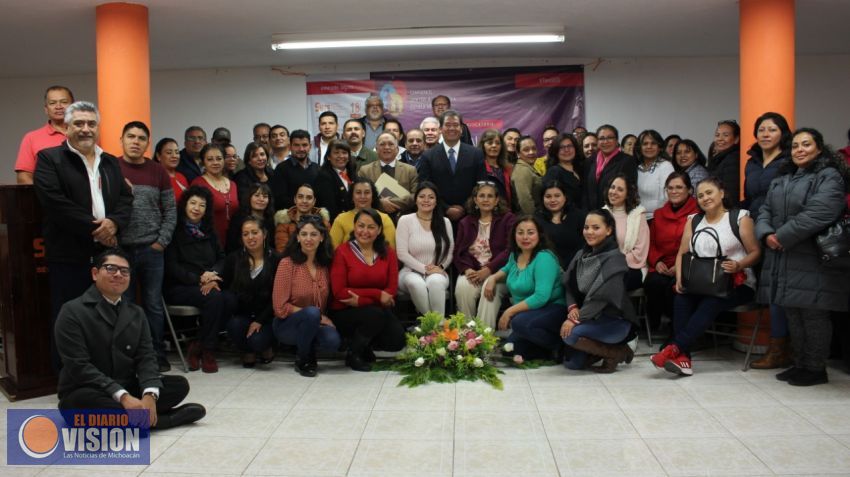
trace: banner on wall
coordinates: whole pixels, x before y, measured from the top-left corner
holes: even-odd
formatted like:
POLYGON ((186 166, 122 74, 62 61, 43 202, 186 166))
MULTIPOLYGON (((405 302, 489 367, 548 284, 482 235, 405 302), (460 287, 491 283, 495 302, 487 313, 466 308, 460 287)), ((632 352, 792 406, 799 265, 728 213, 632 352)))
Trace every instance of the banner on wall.
POLYGON ((560 131, 571 131, 574 127, 585 124, 583 66, 568 66, 434 70, 370 73, 369 79, 343 80, 307 81, 307 94, 310 111, 311 128, 318 124, 318 116, 324 111, 333 110, 340 119, 340 128, 346 119, 363 117, 365 99, 372 94, 378 94, 383 100, 387 115, 397 118, 406 130, 418 127, 422 119, 432 115, 431 99, 438 95, 446 95, 451 99, 452 107, 461 113, 475 139, 485 130, 492 128, 502 130, 513 127, 540 140, 544 126, 554 124, 560 131))

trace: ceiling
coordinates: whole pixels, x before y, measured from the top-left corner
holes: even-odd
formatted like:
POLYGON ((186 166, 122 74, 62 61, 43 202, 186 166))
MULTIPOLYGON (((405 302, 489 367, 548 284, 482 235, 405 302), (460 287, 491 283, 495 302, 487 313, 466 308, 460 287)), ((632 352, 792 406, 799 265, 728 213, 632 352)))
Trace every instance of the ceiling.
MULTIPOLYGON (((274 0, 141 0, 136 2, 150 7, 151 68, 159 70, 217 67, 327 65, 499 57, 560 58, 703 56, 736 56, 738 49, 738 3, 733 0, 503 0, 369 0, 316 0, 312 1, 274 0), (537 45, 491 45, 463 47, 374 48, 357 50, 272 52, 270 44, 273 33, 361 30, 421 26, 462 26, 466 25, 535 25, 562 26, 566 32, 565 44, 537 45)), ((0 77, 55 76, 95 72, 95 7, 104 1, 86 0, 61 0, 46 2, 27 0, 4 0, 0 32, 0 77)), ((845 24, 850 15, 850 0, 797 0, 797 54, 850 54, 850 31, 845 24)))

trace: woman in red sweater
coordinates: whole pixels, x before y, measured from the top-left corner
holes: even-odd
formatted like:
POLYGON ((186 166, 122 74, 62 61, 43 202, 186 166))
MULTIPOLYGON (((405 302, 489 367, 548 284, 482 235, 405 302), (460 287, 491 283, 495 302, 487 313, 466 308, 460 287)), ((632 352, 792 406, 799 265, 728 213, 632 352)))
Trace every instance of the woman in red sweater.
POLYGON ((383 233, 381 217, 375 209, 363 208, 354 215, 354 229, 349 240, 341 244, 336 250, 331 269, 331 287, 333 295, 331 318, 341 334, 351 342, 345 363, 355 371, 370 371, 374 355, 371 348, 388 351, 398 351, 405 346, 404 329, 392 312, 398 283, 398 261, 394 250, 386 244, 383 233))
POLYGON ((684 229, 688 216, 699 212, 698 206, 693 194, 692 181, 687 173, 678 171, 670 174, 665 181, 665 185, 668 201, 660 208, 655 210, 653 220, 650 224, 650 246, 648 256, 649 272, 644 281, 644 289, 646 297, 646 309, 652 328, 658 328, 662 314, 672 318, 674 293, 673 288, 676 276, 675 263, 684 229))

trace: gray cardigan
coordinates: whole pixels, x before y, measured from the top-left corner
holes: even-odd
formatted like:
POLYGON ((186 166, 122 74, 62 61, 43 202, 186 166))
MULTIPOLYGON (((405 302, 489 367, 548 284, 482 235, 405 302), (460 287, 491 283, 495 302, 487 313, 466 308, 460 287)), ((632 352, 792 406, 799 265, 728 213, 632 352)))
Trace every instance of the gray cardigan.
POLYGON ((850 281, 841 271, 824 267, 820 264, 818 250, 813 238, 841 216, 845 206, 845 183, 837 169, 828 164, 826 157, 819 157, 813 165, 804 170, 798 169, 794 171, 791 163, 785 164, 786 169, 771 183, 756 223, 756 236, 762 244, 767 236, 775 233, 779 242, 783 247, 783 251, 775 251, 765 247, 765 259, 758 288, 758 298, 760 302, 784 306, 822 310, 843 311, 848 309, 848 294, 850 290, 850 281))
POLYGON ((579 306, 579 321, 596 320, 602 313, 626 319, 637 324, 637 319, 625 288, 624 277, 628 269, 625 257, 618 247, 615 236, 613 235, 595 250, 586 246, 575 255, 563 276, 563 281, 566 292, 566 303, 568 307, 579 306))

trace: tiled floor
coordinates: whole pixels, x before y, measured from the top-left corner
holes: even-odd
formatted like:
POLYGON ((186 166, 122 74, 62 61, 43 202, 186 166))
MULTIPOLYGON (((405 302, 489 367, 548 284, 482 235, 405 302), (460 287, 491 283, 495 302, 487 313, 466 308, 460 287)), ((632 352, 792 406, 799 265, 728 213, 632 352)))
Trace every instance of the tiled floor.
MULTIPOLYGON (((679 379, 653 368, 644 355, 612 375, 599 376, 588 372, 571 372, 559 366, 530 370, 505 369, 503 392, 480 383, 434 384, 412 389, 396 387, 400 377, 392 372, 354 373, 339 363, 322 363, 319 378, 309 379, 299 377, 288 363, 278 362, 268 369, 245 370, 235 363, 223 363, 217 375, 187 374, 193 388, 189 398, 208 407, 208 417, 194 425, 154 434, 150 467, 6 467, 4 451, 0 460, 0 476, 174 476, 185 475, 372 476, 601 476, 850 475, 850 374, 831 368, 829 385, 798 389, 774 380, 772 371, 739 371, 743 356, 731 351, 718 354, 703 352, 695 356, 693 377, 679 379)), ((53 396, 15 403, 0 402, 0 407, 54 407, 57 399, 53 396)), ((0 419, 5 427, 5 411, 0 419)))

